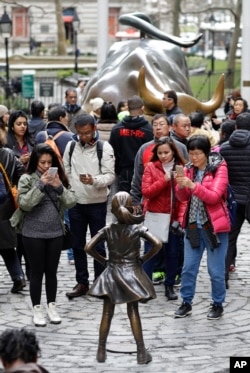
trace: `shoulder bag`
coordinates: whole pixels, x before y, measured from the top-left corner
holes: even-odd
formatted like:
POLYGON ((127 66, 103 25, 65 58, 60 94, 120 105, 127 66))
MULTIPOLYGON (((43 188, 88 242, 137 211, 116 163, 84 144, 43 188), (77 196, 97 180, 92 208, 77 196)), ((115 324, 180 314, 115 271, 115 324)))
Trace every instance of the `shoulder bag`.
MULTIPOLYGON (((13 198, 13 200, 15 208, 18 208, 17 198, 18 194, 18 191, 16 186, 12 186, 10 180, 2 163, 0 163, 0 170, 9 188, 9 192, 10 191, 13 198)), ((6 189, 5 187, 5 190, 7 193, 6 189)), ((1 192, 2 194, 2 191, 1 192)))
MULTIPOLYGON (((161 213, 146 211, 145 215, 144 224, 152 234, 163 242, 165 243, 168 242, 171 217, 171 212, 170 214, 166 213, 161 213)), ((171 171, 171 201, 170 212, 172 211, 173 195, 172 180, 173 176, 171 171)))

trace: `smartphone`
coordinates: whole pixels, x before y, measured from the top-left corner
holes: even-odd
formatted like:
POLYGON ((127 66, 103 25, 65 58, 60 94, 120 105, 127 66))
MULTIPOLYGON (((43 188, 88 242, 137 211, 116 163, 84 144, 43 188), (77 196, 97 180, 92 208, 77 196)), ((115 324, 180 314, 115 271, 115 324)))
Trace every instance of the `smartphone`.
POLYGON ((50 167, 48 170, 48 175, 52 177, 55 177, 57 173, 58 169, 57 167, 50 167))
POLYGON ((183 166, 179 165, 176 165, 175 169, 176 171, 177 176, 184 176, 184 170, 183 166))

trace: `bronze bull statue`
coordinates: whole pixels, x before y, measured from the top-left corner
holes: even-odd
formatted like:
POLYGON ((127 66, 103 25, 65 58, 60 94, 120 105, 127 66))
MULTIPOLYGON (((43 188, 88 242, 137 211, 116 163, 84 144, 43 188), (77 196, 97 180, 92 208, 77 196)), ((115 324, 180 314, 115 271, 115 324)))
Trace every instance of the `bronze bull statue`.
POLYGON ((176 90, 178 97, 178 106, 187 114, 193 111, 199 110, 206 114, 213 112, 221 105, 224 95, 224 76, 221 76, 214 94, 210 101, 203 103, 192 97, 192 91, 188 79, 189 76, 185 56, 180 47, 188 47, 192 46, 198 42, 202 36, 200 33, 194 40, 184 40, 180 38, 167 35, 151 24, 149 19, 146 15, 139 13, 121 16, 119 20, 120 23, 132 26, 141 31, 141 38, 136 40, 123 41, 114 43, 109 50, 105 63, 103 65, 88 82, 83 99, 83 103, 86 110, 89 109, 88 103, 91 98, 97 97, 101 97, 106 101, 111 101, 116 105, 121 100, 127 99, 136 93, 145 101, 145 114, 152 115, 156 113, 162 112, 162 108, 161 99, 164 91, 171 89, 176 90))

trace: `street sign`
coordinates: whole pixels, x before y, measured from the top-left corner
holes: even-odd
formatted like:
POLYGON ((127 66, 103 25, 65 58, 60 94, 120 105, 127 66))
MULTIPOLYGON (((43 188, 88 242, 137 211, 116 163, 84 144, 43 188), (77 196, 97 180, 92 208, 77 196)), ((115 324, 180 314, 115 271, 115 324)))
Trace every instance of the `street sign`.
POLYGON ((33 70, 23 70, 22 79, 22 96, 29 99, 32 98, 34 98, 34 77, 35 71, 33 70))
POLYGON ((53 82, 40 82, 40 97, 53 97, 54 95, 54 86, 53 82))

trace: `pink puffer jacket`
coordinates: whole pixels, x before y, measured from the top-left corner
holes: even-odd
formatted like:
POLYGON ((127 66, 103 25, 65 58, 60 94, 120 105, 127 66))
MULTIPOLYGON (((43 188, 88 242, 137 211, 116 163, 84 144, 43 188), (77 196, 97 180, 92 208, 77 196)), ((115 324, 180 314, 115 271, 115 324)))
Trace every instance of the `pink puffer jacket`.
MULTIPOLYGON (((207 212, 215 233, 228 232, 230 231, 230 220, 228 210, 225 201, 225 197, 228 184, 228 174, 226 162, 223 160, 217 165, 215 170, 210 170, 206 171, 202 180, 201 184, 197 182, 193 191, 188 188, 180 189, 177 184, 176 189, 176 197, 181 201, 187 203, 182 203, 180 207, 178 219, 181 223, 183 228, 185 228, 187 224, 187 213, 189 204, 192 194, 196 196, 204 202, 207 212)), ((185 168, 185 175, 192 180, 194 175, 194 167, 189 164, 185 168)))

